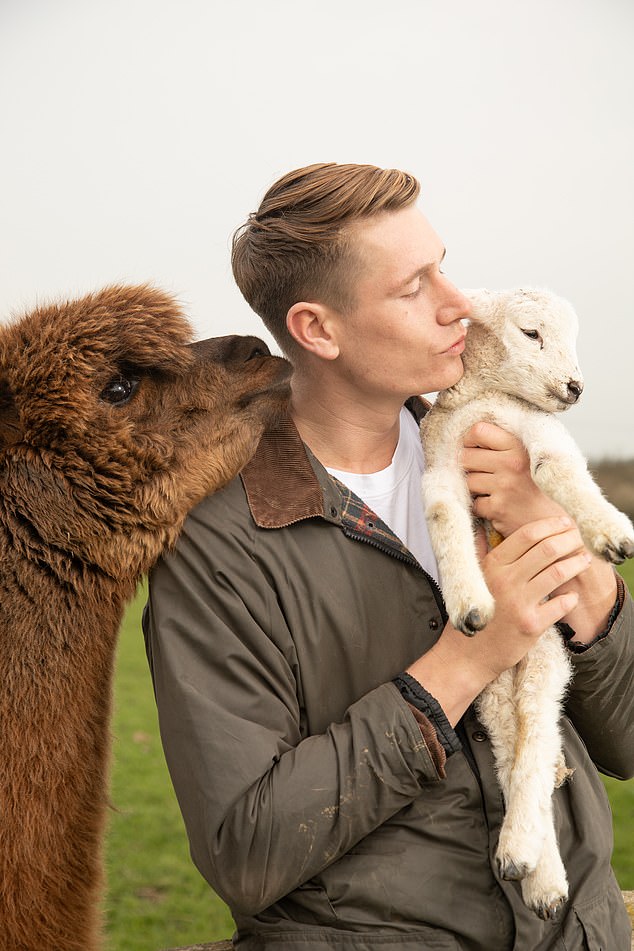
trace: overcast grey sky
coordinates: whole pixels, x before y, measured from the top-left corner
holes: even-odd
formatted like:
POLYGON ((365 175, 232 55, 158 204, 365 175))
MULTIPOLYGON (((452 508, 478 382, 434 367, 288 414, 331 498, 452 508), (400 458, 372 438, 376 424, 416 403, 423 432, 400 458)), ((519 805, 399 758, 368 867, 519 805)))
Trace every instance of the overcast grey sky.
POLYGON ((422 207, 447 245, 446 271, 460 287, 544 285, 571 299, 581 318, 579 356, 587 383, 582 403, 564 419, 588 456, 634 456, 631 399, 634 328, 631 280, 634 249, 634 4, 629 0, 313 0, 0 0, 0 169, 0 315, 18 312, 44 298, 81 294, 113 281, 154 281, 180 296, 201 336, 238 332, 266 334, 233 285, 229 262, 230 237, 273 180, 291 168, 317 161, 364 162, 407 169, 422 181, 422 207))

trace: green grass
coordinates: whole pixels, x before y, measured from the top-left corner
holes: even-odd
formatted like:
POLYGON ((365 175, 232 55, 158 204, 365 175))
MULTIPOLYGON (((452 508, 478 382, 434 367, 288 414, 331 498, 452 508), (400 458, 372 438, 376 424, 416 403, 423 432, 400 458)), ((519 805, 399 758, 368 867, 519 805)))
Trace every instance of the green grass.
POLYGON ((634 593, 634 559, 630 559, 621 566, 620 565, 619 570, 628 585, 631 592, 634 593))
MULTIPOLYGON (((604 782, 609 796, 613 814, 615 844, 612 863, 619 882, 623 890, 634 890, 634 849, 632 831, 634 827, 634 779, 624 783, 603 776, 604 782)), ((630 591, 634 594, 634 560, 629 560, 619 569, 629 587, 630 591)))
MULTIPOLYGON (((120 639, 115 690, 114 742, 111 799, 113 805, 107 841, 108 892, 106 902, 107 951, 154 951, 230 936, 233 925, 226 906, 216 897, 193 866, 189 856, 186 836, 160 746, 154 701, 139 621, 146 594, 142 590, 127 612, 120 639)), ((634 889, 634 849, 631 842, 634 825, 634 780, 625 783, 604 779, 613 810, 615 834, 614 868, 622 889, 634 889)), ((624 565, 622 574, 634 592, 634 560, 624 565)))
POLYGON ((107 951, 153 951, 227 937, 232 933, 232 920, 225 905, 216 897, 190 861, 186 836, 161 749, 153 694, 139 621, 146 595, 141 591, 128 610, 121 632, 115 688, 114 740, 111 797, 113 808, 110 817, 106 857, 108 880, 106 907, 107 951))

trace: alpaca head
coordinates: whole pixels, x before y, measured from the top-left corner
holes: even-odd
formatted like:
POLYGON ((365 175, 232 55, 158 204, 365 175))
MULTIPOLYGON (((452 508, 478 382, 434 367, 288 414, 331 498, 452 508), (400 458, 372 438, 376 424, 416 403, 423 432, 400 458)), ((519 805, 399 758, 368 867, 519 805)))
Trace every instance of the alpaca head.
POLYGON ((266 424, 285 407, 288 396, 289 363, 272 355, 258 338, 227 337, 192 343, 192 330, 173 299, 156 288, 115 286, 75 301, 44 307, 0 328, 0 487, 12 519, 12 540, 35 557, 62 560, 64 564, 91 565, 119 580, 145 571, 177 534, 188 509, 230 480, 250 458, 266 424))
POLYGON ((471 304, 470 325, 464 357, 465 373, 477 374, 487 385, 520 398, 550 413, 565 410, 577 402, 583 389, 583 380, 576 356, 577 317, 570 303, 546 290, 532 288, 501 291, 476 290, 464 291, 471 304))

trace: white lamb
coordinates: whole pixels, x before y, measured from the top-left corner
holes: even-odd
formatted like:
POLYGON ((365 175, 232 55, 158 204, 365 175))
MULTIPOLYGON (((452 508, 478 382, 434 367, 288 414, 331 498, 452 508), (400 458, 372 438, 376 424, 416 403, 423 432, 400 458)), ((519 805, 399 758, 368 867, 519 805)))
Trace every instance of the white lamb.
MULTIPOLYGON (((497 292, 482 291, 466 292, 472 305, 462 380, 440 394, 420 427, 426 456, 423 492, 431 540, 437 559, 449 617, 454 626, 469 636, 484 627, 493 616, 495 605, 480 568, 474 537, 470 496, 459 460, 464 433, 481 419, 494 422, 521 439, 528 452, 533 480, 575 520, 587 547, 615 564, 634 554, 634 530, 628 518, 605 500, 588 471, 583 456, 568 432, 551 413, 565 410, 578 401, 584 387, 576 356, 577 317, 569 304, 548 291, 531 289, 497 292)), ((552 792, 566 777, 558 723, 571 668, 561 636, 555 628, 549 628, 523 661, 489 685, 477 700, 478 715, 490 736, 506 810, 496 855, 503 878, 521 881, 524 902, 544 919, 553 917, 568 894, 566 873, 559 854, 553 819, 552 792)))

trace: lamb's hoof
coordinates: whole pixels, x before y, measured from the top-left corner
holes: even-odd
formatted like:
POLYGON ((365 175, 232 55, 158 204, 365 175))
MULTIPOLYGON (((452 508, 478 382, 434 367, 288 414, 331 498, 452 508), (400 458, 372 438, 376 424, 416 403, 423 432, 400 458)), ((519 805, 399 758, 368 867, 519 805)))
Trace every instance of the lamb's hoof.
POLYGON ((467 636, 471 637, 486 626, 494 615, 495 609, 495 602, 485 585, 464 585, 459 589, 453 589, 444 593, 450 619, 455 628, 467 636))
POLYGON ((556 854, 546 857, 542 854, 537 868, 522 881, 521 886, 522 894, 525 904, 543 921, 555 920, 568 897, 568 888, 566 876, 560 857, 556 854))
POLYGON ((634 557, 634 542, 628 539, 621 539, 623 540, 612 542, 608 542, 599 553, 607 560, 614 564, 621 564, 625 559, 634 557))
POLYGON ((467 636, 471 637, 484 628, 488 622, 483 617, 480 611, 476 608, 472 608, 464 617, 457 619, 456 627, 467 636))
POLYGON ((503 859, 498 858, 498 866, 501 877, 506 881, 522 881, 532 870, 527 863, 517 863, 508 857, 503 859))
POLYGON ((540 919, 547 921, 556 919, 565 902, 565 899, 560 897, 555 899, 545 900, 538 902, 534 905, 533 909, 540 919))

